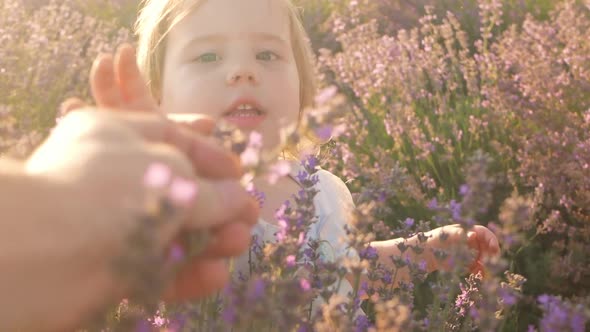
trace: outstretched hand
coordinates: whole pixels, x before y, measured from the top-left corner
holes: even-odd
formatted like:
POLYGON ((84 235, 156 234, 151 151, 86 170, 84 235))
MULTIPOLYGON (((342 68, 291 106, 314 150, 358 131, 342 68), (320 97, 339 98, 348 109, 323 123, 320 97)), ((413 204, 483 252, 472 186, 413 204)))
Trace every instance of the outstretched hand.
MULTIPOLYGON (((469 272, 474 273, 480 272, 484 274, 484 267, 483 262, 485 257, 491 257, 499 255, 500 249, 497 237, 487 228, 483 226, 477 225, 466 231, 461 225, 456 224, 437 228, 427 233, 430 238, 428 241, 428 246, 433 249, 448 249, 452 247, 465 244, 465 238, 468 247, 474 254, 473 260, 469 265, 469 272), (442 240, 440 236, 444 234, 447 240, 442 240)), ((440 263, 435 259, 434 269, 440 269, 447 270, 451 268, 449 260, 446 260, 440 263)))

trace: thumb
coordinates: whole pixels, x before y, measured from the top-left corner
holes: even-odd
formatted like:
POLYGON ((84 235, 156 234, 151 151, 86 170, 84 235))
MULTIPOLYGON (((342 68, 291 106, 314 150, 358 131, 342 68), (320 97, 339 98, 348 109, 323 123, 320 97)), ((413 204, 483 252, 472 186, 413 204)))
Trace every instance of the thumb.
POLYGON ((470 270, 472 273, 476 273, 480 271, 483 273, 483 266, 481 262, 482 251, 480 241, 477 233, 473 231, 469 231, 467 234, 467 243, 469 248, 476 251, 474 259, 470 266, 470 270))
POLYGON ((174 113, 172 114, 167 114, 168 119, 169 119, 176 123, 193 132, 198 133, 202 135, 208 136, 212 134, 215 127, 215 121, 211 118, 205 115, 192 113, 184 114, 186 113, 174 113))
POLYGON ((480 249, 479 239, 477 233, 473 231, 468 231, 467 236, 467 243, 469 248, 477 250, 479 253, 481 248, 480 249))

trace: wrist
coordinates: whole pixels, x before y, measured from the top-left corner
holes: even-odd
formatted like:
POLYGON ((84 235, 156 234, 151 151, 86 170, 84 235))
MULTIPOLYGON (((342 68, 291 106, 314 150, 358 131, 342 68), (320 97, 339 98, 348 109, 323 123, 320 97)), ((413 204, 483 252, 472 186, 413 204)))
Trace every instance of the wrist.
POLYGON ((0 168, 0 207, 2 211, 0 239, 0 265, 3 271, 0 281, 0 291, 5 299, 12 299, 5 313, 11 320, 4 323, 19 329, 29 330, 66 325, 67 318, 61 316, 65 313, 79 312, 79 317, 89 314, 104 302, 107 296, 113 292, 114 285, 106 257, 95 249, 107 250, 109 246, 100 246, 100 237, 96 229, 88 226, 89 219, 77 217, 84 208, 75 190, 64 183, 60 183, 38 175, 27 174, 21 164, 2 162, 0 168), (29 320, 32 315, 36 317, 34 321, 29 320), (90 255, 88 249, 95 251, 90 255))

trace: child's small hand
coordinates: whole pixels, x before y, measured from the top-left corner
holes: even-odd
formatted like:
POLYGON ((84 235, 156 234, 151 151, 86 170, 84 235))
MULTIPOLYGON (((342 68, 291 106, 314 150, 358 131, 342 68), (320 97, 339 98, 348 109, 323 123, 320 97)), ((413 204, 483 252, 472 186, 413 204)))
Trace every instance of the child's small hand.
POLYGON ((484 272, 482 261, 484 257, 490 257, 498 255, 500 251, 498 240, 494 233, 492 233, 487 227, 477 225, 467 232, 467 241, 469 248, 473 249, 477 251, 477 256, 474 261, 470 266, 470 273, 484 272))
MULTIPOLYGON (((470 273, 484 272, 482 262, 484 257, 489 257, 498 255, 500 251, 498 240, 496 236, 487 228, 483 226, 477 225, 467 231, 467 243, 468 247, 476 252, 475 257, 469 268, 470 273)), ((453 246, 462 244, 465 238, 465 230, 460 225, 456 224, 434 229, 425 235, 432 236, 428 241, 428 247, 435 249, 447 249, 453 246), (446 240, 442 241, 441 235, 445 234, 446 240)), ((440 263, 435 259, 434 268, 449 269, 449 262, 447 261, 440 263)))
MULTIPOLYGON (((157 102, 153 97, 137 65, 134 48, 128 44, 123 44, 117 50, 116 55, 101 54, 95 59, 90 74, 89 80, 92 96, 97 107, 102 110, 121 111, 125 112, 134 111, 164 113, 160 108, 157 102)), ((211 135, 215 125, 212 119, 200 114, 191 114, 190 117, 169 117, 170 120, 177 122, 193 131, 203 135, 211 135)), ((60 116, 63 116, 69 112, 86 106, 84 102, 77 98, 70 98, 62 103, 60 116)))
POLYGON ((90 76, 90 83, 92 95, 98 107, 117 109, 144 111, 158 111, 158 104, 152 96, 145 81, 142 77, 136 62, 135 52, 132 46, 127 44, 123 44, 118 48, 114 57, 109 54, 102 54, 98 56, 93 64, 90 76))

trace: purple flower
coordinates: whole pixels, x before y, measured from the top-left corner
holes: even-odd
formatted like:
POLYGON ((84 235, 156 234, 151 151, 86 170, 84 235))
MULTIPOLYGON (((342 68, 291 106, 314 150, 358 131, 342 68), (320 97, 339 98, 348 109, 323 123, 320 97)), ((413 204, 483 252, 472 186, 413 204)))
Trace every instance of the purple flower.
POLYGON ((325 125, 320 127, 315 130, 315 133, 320 140, 325 141, 329 140, 331 138, 332 134, 333 127, 330 125, 325 125))
POLYGON ((277 221, 277 225, 278 225, 280 229, 275 234, 275 236, 278 242, 282 242, 287 239, 288 232, 287 234, 288 226, 288 224, 286 220, 282 219, 277 221))
POLYGON ((244 282, 248 281, 248 276, 242 271, 238 271, 238 279, 240 282, 244 282))
POLYGON ((264 280, 260 278, 259 278, 254 281, 254 282, 252 286, 251 299, 254 300, 262 298, 265 292, 266 288, 266 284, 264 280))
POLYGON ((361 315, 357 316, 354 322, 355 327, 355 331, 359 332, 364 331, 368 331, 371 326, 370 322, 367 316, 365 315, 361 315))
POLYGON ((438 209, 439 205, 438 207, 438 202, 436 198, 434 198, 428 203, 427 207, 432 210, 438 209))
POLYGON ((312 280, 312 287, 316 289, 322 289, 324 284, 320 278, 318 277, 314 277, 312 280))
POLYGON ((307 174, 305 174, 306 179, 308 175, 314 173, 319 163, 319 160, 314 156, 309 156, 302 162, 302 166, 304 167, 307 172, 307 174))
POLYGON ((427 269, 427 264, 426 260, 421 260, 418 265, 418 268, 422 271, 426 271, 427 269))
POLYGON ((296 174, 296 178, 299 183, 303 183, 307 180, 308 176, 308 173, 304 171, 299 171, 297 175, 296 174))
POLYGON ((387 271, 382 275, 381 280, 382 282, 387 285, 391 284, 393 280, 392 275, 393 274, 389 271, 387 271))
POLYGON ((267 174, 267 179, 270 184, 275 184, 278 180, 278 179, 288 175, 289 174, 291 170, 291 166, 289 162, 284 160, 280 160, 270 166, 269 172, 267 174))
POLYGON ((173 244, 170 249, 169 254, 169 258, 170 262, 175 263, 179 263, 183 261, 185 257, 185 253, 183 247, 178 244, 173 244))
POLYGON ((162 163, 152 163, 148 168, 145 173, 143 182, 145 186, 149 188, 160 189, 166 186, 170 182, 172 174, 169 166, 162 163))
POLYGON ((466 288, 465 288, 462 283, 460 286, 461 290, 461 294, 458 295, 455 302, 455 306, 459 309, 459 315, 464 317, 466 313, 466 309, 471 307, 473 303, 470 298, 466 288))
POLYGON ((469 186, 465 184, 464 184, 460 186, 459 192, 461 196, 466 196, 469 192, 469 186))
POLYGON ((168 321, 166 318, 159 315, 158 315, 153 318, 153 325, 157 327, 162 327, 169 322, 168 321))
POLYGON ((289 209, 290 205, 290 201, 285 201, 279 208, 276 212, 275 214, 275 218, 278 220, 284 220, 287 209, 289 209))
POLYGON ((303 254, 307 259, 312 260, 315 254, 314 250, 310 248, 306 248, 303 252, 303 254))
POLYGON ((415 220, 412 218, 408 218, 404 221, 404 225, 408 228, 412 227, 415 223, 415 220))
POLYGON ((450 205, 450 209, 452 214, 452 218, 457 221, 461 219, 461 203, 456 202, 455 200, 451 200, 450 205))
POLYGON ((187 317, 185 314, 181 314, 179 313, 169 320, 168 331, 182 331, 187 321, 187 317))
POLYGON ((297 332, 305 332, 312 331, 308 325, 304 324, 302 325, 298 328, 297 332))
POLYGON ((151 330, 150 322, 144 319, 140 320, 135 327, 135 332, 150 332, 151 330))
POLYGON ((337 91, 337 87, 332 85, 326 88, 321 91, 316 95, 315 100, 316 104, 321 105, 326 103, 327 102, 336 95, 337 91))
POLYGON ((168 194, 172 202, 181 206, 187 206, 191 204, 194 200, 198 192, 198 188, 197 183, 193 181, 180 178, 175 178, 172 182, 170 186, 168 194))
POLYGON ((506 292, 501 295, 502 301, 505 305, 510 306, 514 305, 517 301, 517 297, 515 295, 508 292, 506 292))
POLYGON ((222 315, 221 315, 223 320, 227 323, 231 325, 235 323, 237 319, 237 317, 235 309, 233 306, 227 306, 223 308, 222 315))
POLYGON ((369 245, 364 249, 359 252, 359 255, 361 259, 373 260, 377 258, 378 256, 377 250, 373 247, 369 245))
POLYGON ((251 183, 246 186, 246 191, 256 199, 259 205, 259 208, 262 208, 266 199, 266 195, 263 191, 259 191, 254 187, 253 183, 251 183))
POLYGON ((301 278, 299 282, 299 283, 301 290, 305 291, 309 291, 311 288, 310 282, 306 279, 305 278, 301 278))
POLYGON ((255 131, 252 131, 250 134, 249 138, 248 145, 255 148, 261 148, 262 146, 262 142, 263 138, 261 134, 255 131))
POLYGON ((542 294, 537 299, 540 304, 544 314, 540 322, 540 327, 541 331, 560 331, 571 330, 577 332, 583 332, 586 323, 586 319, 583 312, 583 306, 580 305, 576 306, 572 303, 557 296, 542 294))
POLYGON ((258 164, 260 159, 260 150, 249 146, 240 154, 240 159, 242 164, 246 167, 254 166, 258 164))
POLYGON ((476 320, 480 318, 480 313, 477 307, 473 306, 470 306, 469 309, 469 314, 472 319, 476 320))
POLYGON ((359 297, 363 297, 367 295, 368 294, 367 291, 369 287, 367 281, 362 281, 361 285, 360 286, 358 291, 358 295, 359 297))
POLYGON ((573 332, 584 332, 585 330, 586 320, 587 320, 585 316, 580 312, 578 312, 573 314, 573 316, 570 321, 570 325, 572 329, 573 332))
POLYGON ((302 245, 304 242, 305 238, 305 234, 304 232, 300 232, 298 237, 297 244, 298 245, 302 245))
POLYGON ((295 266, 296 262, 296 258, 295 255, 288 255, 285 259, 285 261, 288 267, 292 267, 295 266))
POLYGON ((538 299, 538 302, 544 305, 549 305, 550 301, 551 301, 551 297, 550 296, 546 294, 541 294, 543 295, 538 296, 537 301, 538 299))

